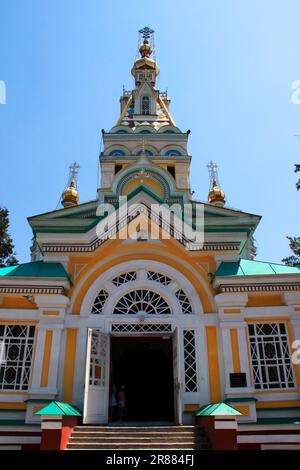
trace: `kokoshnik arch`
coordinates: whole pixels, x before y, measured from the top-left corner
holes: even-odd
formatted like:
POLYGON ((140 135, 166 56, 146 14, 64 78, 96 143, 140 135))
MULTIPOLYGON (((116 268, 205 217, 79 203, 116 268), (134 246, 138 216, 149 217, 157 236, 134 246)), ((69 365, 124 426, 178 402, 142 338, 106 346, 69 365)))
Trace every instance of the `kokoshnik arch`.
MULTIPOLYGON (((109 132, 102 131, 103 151, 100 156, 101 182, 95 200, 80 204, 76 183, 78 167, 73 165, 70 181, 62 196, 62 209, 29 217, 35 240, 31 248, 31 262, 0 269, 0 445, 38 446, 40 417, 34 413, 46 403, 55 399, 74 404, 82 410, 84 423, 107 423, 111 420, 110 399, 112 387, 126 386, 128 397, 128 420, 149 420, 138 396, 157 405, 151 412, 157 421, 167 420, 176 423, 191 423, 194 411, 204 404, 226 401, 243 413, 238 419, 239 430, 266 423, 269 418, 273 419, 273 432, 285 419, 293 431, 293 421, 299 414, 299 366, 291 362, 292 341, 300 338, 300 269, 255 260, 253 234, 261 217, 227 207, 224 193, 217 181, 214 164, 210 164, 211 186, 207 202, 194 201, 190 186, 190 155, 187 148, 189 133, 178 129, 170 112, 170 97, 155 87, 159 69, 147 36, 140 43, 140 53, 131 70, 135 83, 133 91, 124 90, 120 100, 120 116, 109 132), (145 237, 135 239, 97 238, 97 207, 101 202, 117 206, 120 196, 127 196, 127 205, 137 204, 144 209, 155 203, 204 205, 204 244, 197 248, 174 237, 153 239, 145 237), (14 424, 13 433, 3 437, 9 421, 14 424)), ((247 436, 241 436, 241 443, 247 445, 247 436)), ((160 234, 163 228, 158 222, 157 229, 160 234)))

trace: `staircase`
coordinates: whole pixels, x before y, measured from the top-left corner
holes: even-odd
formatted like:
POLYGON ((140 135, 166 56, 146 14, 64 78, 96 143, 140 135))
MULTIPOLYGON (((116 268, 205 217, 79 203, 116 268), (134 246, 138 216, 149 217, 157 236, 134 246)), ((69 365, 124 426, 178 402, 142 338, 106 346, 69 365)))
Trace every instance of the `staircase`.
POLYGON ((198 426, 129 426, 86 426, 76 426, 71 435, 66 450, 87 450, 91 449, 104 450, 116 449, 123 450, 162 450, 166 449, 183 450, 202 450, 210 448, 209 443, 202 427, 198 426))

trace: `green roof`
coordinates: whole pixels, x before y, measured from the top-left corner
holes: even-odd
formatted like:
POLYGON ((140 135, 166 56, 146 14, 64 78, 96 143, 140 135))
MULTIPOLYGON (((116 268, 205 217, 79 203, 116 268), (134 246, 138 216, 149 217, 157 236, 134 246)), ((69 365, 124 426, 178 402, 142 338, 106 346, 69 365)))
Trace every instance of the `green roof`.
POLYGON ((280 264, 258 261, 245 259, 241 259, 236 262, 222 262, 218 268, 215 275, 218 276, 236 276, 259 275, 266 275, 289 274, 300 274, 300 268, 280 264))
POLYGON ((68 274, 62 264, 57 262, 53 262, 53 263, 41 261, 37 261, 35 262, 31 262, 0 268, 0 276, 5 277, 17 277, 54 278, 68 278, 68 274))
POLYGON ((47 405, 40 410, 34 413, 34 414, 39 415, 58 415, 77 416, 81 416, 81 414, 76 408, 69 404, 64 402, 54 401, 53 401, 47 405))
POLYGON ((239 415, 243 414, 241 413, 237 410, 231 406, 223 402, 219 402, 221 403, 211 403, 204 406, 199 409, 200 410, 195 413, 196 416, 210 416, 229 415, 239 415))

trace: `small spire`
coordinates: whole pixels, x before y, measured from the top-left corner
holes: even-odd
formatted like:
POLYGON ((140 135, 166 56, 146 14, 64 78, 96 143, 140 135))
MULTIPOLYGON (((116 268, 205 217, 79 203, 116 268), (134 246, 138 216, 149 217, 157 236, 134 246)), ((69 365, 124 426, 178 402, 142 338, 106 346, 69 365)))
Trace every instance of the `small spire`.
POLYGON ((223 207, 225 204, 225 194, 218 183, 218 171, 217 173, 218 168, 217 164, 212 161, 210 161, 210 162, 207 166, 210 178, 210 190, 208 195, 208 199, 209 203, 216 206, 223 207))
POLYGON ((77 187, 78 172, 80 167, 75 161, 73 164, 69 166, 69 173, 68 184, 63 193, 62 192, 61 202, 63 206, 64 207, 68 207, 73 206, 78 204, 79 198, 77 187))

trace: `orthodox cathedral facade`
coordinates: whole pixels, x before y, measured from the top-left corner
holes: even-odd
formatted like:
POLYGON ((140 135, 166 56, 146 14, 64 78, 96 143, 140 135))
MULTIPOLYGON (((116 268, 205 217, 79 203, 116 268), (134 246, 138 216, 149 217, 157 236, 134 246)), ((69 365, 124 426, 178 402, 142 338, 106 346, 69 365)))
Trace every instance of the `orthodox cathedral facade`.
POLYGON ((203 404, 225 402, 242 413, 237 419, 240 446, 260 441, 262 446, 299 442, 296 423, 299 416, 300 385, 299 366, 292 358, 294 340, 300 339, 300 269, 255 260, 253 234, 260 220, 259 216, 227 207, 224 194, 218 182, 214 164, 210 164, 211 186, 207 202, 194 201, 190 185, 191 156, 188 152, 189 133, 178 129, 171 115, 169 95, 155 88, 159 69, 152 50, 152 31, 145 27, 141 34, 140 53, 131 70, 135 84, 133 91, 124 90, 120 100, 120 117, 110 131, 102 131, 103 149, 100 156, 101 183, 95 200, 79 204, 76 176, 77 167, 73 165, 69 183, 62 196, 63 208, 28 218, 34 237, 31 262, 0 269, 0 448, 38 447, 40 440, 40 416, 34 413, 54 399, 74 405, 81 410, 83 424, 106 424, 119 419, 114 404, 115 394, 125 389, 126 407, 123 419, 127 422, 164 422, 178 424, 192 423, 194 414, 203 404), (280 439, 265 435, 275 430, 280 439), (192 236, 199 232, 201 240, 192 236))

